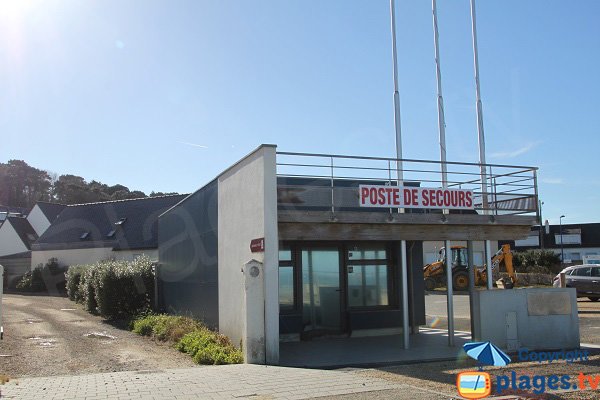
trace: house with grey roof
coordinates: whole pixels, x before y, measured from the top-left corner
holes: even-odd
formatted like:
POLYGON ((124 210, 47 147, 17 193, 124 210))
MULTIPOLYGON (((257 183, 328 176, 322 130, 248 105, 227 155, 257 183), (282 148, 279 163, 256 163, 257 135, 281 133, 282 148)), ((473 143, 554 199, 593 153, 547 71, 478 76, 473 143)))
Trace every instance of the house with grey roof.
POLYGON ((66 206, 62 204, 57 203, 41 202, 42 201, 36 203, 27 215, 27 219, 39 237, 45 232, 45 231, 58 216, 60 213, 66 206))
POLYGON ((4 221, 0 227, 0 263, 4 268, 4 286, 8 288, 13 288, 20 277, 29 270, 31 257, 31 245, 39 237, 26 218, 21 216, 9 216, 4 221))
POLYGON ((38 237, 35 231, 26 218, 22 217, 10 216, 5 220, 0 227, 0 256, 5 256, 27 252, 31 249, 31 245, 38 237))
POLYGON ((91 263, 108 259, 133 259, 143 254, 153 259, 157 259, 158 237, 157 226, 158 216, 185 198, 187 195, 174 195, 148 198, 143 198, 72 205, 66 205, 32 247, 32 267, 45 263, 49 258, 56 258, 59 264, 66 266, 91 263))

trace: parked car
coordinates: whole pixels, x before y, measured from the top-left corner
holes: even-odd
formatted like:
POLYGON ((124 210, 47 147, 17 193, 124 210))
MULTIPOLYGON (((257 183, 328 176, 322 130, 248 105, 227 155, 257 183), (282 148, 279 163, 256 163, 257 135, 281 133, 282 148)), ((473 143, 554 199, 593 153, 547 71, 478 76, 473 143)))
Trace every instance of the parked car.
MULTIPOLYGON (((585 264, 568 267, 561 271, 565 273, 567 287, 572 287, 576 289, 578 297, 587 297, 592 301, 598 301, 600 298, 600 265, 592 264, 585 264)), ((553 285, 555 287, 560 287, 560 273, 554 278, 553 285)))

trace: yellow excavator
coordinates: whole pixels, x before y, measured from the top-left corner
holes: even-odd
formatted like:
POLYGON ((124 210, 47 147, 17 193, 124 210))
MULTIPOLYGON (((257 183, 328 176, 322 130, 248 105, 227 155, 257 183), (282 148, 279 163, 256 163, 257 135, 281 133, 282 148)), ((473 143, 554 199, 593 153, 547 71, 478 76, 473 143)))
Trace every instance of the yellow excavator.
MULTIPOLYGON (((452 279, 453 289, 457 291, 467 290, 469 282, 469 271, 467 259, 467 249, 463 246, 451 246, 452 279)), ((438 260, 423 267, 426 290, 433 290, 437 287, 446 285, 446 267, 445 263, 446 253, 446 248, 440 248, 438 260)), ((492 258, 492 272, 499 270, 500 264, 504 264, 505 269, 509 276, 498 281, 505 289, 511 289, 516 285, 517 280, 513 265, 512 255, 509 244, 504 244, 492 258)), ((483 286, 487 284, 487 270, 485 265, 481 267, 474 268, 476 286, 483 286)))

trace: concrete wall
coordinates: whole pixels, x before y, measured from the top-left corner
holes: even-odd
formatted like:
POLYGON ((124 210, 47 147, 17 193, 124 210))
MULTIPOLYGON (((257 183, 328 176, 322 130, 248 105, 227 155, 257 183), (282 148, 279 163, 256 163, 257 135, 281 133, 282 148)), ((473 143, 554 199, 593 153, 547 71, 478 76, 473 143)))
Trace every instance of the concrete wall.
POLYGON ((0 256, 10 255, 24 252, 28 251, 26 246, 21 239, 9 221, 5 221, 0 228, 0 256))
POLYGON ((278 364, 279 351, 278 269, 278 250, 275 146, 263 145, 223 173, 218 178, 218 277, 219 331, 230 337, 235 344, 243 340, 245 326, 244 279, 242 268, 251 258, 263 263, 265 318, 264 331, 249 333, 257 336, 264 335, 266 362, 270 364, 278 364), (265 251, 261 253, 251 253, 250 248, 251 239, 265 238, 265 251))
POLYGON ((50 225, 50 221, 46 217, 37 204, 36 204, 26 218, 37 234, 39 238, 42 234, 46 231, 50 225))
POLYGON ((160 216, 158 224, 159 254, 160 264, 158 270, 159 306, 168 312, 176 314, 191 315, 202 320, 213 329, 219 329, 218 290, 218 183, 215 179, 160 216))
POLYGON ((475 337, 479 340, 490 341, 504 350, 513 351, 523 347, 530 350, 573 349, 579 347, 580 343, 576 293, 575 289, 569 288, 531 288, 529 289, 499 290, 489 290, 475 291, 473 313, 475 329, 475 337))
POLYGON ((39 264, 44 264, 51 258, 56 258, 60 266, 70 266, 75 265, 88 264, 103 260, 110 259, 115 257, 111 248, 93 248, 91 249, 81 249, 59 250, 40 250, 32 251, 31 265, 33 269, 39 264))

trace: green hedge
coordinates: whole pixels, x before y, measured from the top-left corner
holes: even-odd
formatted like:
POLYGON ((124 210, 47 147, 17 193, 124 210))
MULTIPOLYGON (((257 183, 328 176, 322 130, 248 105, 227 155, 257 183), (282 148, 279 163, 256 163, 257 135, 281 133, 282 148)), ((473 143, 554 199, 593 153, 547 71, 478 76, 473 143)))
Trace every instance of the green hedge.
POLYGON ((549 250, 530 250, 522 252, 513 252, 513 262, 516 272, 527 273, 542 273, 555 274, 561 271, 562 269, 560 261, 560 256, 549 250))
POLYGON ((31 271, 26 273, 16 284, 16 289, 20 291, 31 292, 53 291, 64 292, 65 288, 65 277, 64 275, 66 268, 59 265, 56 258, 50 258, 46 264, 40 264, 31 271))
POLYGON ((107 318, 126 318, 150 310, 154 299, 154 271, 152 263, 148 257, 139 257, 132 261, 102 261, 91 265, 74 267, 73 272, 66 274, 69 297, 73 300, 82 303, 89 312, 99 314, 107 318))
POLYGON ((234 364, 243 363, 243 357, 241 351, 235 347, 227 337, 223 335, 210 330, 199 322, 189 317, 162 315, 147 315, 136 318, 132 324, 132 330, 138 334, 173 343, 178 350, 190 355, 196 363, 213 365, 220 364, 234 364))
POLYGON ((65 274, 66 280, 66 288, 67 294, 70 300, 78 302, 82 302, 81 294, 79 290, 79 285, 81 280, 81 276, 85 271, 86 266, 82 265, 78 265, 69 267, 65 274))

